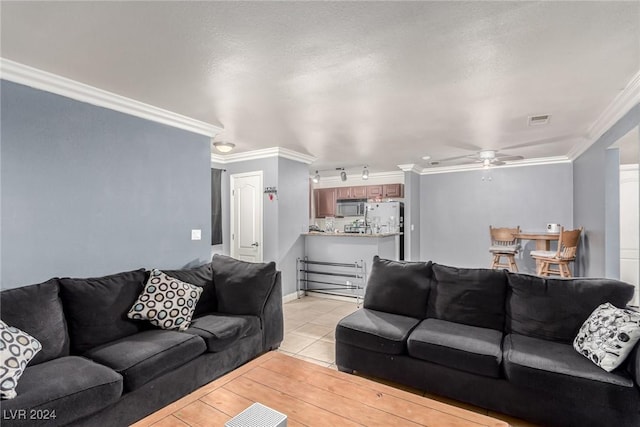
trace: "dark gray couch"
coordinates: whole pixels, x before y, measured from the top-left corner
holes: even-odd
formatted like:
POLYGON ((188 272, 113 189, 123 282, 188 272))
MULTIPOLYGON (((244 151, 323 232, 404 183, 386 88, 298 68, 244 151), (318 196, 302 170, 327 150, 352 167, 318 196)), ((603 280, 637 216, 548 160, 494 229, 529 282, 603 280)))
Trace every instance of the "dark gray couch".
POLYGON ((278 347, 283 338, 282 292, 280 274, 273 264, 251 264, 216 255, 210 263, 197 268, 185 270, 164 270, 165 274, 204 288, 191 325, 184 333, 157 329, 145 321, 130 320, 125 316, 144 286, 149 273, 142 269, 103 277, 86 279, 56 278, 43 283, 0 292, 1 317, 3 321, 28 333, 40 341, 43 348, 30 363, 18 383, 16 398, 2 401, 2 426, 46 425, 103 426, 127 426, 263 353, 278 347))
POLYGON ((364 308, 340 320, 336 330, 336 363, 341 371, 363 373, 404 384, 437 394, 549 426, 640 426, 640 354, 637 346, 622 366, 609 374, 573 349, 572 342, 580 327, 598 305, 606 301, 623 308, 633 296, 633 286, 616 280, 580 278, 570 279, 553 279, 486 269, 462 269, 424 262, 394 262, 375 257, 364 299, 364 308))

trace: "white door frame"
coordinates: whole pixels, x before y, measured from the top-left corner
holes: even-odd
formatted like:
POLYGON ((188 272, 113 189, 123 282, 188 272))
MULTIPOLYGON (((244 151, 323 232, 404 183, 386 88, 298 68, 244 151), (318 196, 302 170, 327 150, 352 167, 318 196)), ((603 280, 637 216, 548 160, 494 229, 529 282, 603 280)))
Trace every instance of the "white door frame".
MULTIPOLYGON (((235 241, 235 224, 237 216, 235 210, 235 195, 234 191, 235 187, 235 180, 239 178, 254 176, 259 176, 259 190, 263 188, 263 171, 261 170, 256 171, 240 173, 230 175, 230 233, 231 237, 230 252, 230 256, 235 258, 237 257, 235 241)), ((258 250, 259 261, 262 262, 264 259, 264 201, 263 196, 259 198, 260 225, 260 231, 259 235, 260 239, 258 250)))

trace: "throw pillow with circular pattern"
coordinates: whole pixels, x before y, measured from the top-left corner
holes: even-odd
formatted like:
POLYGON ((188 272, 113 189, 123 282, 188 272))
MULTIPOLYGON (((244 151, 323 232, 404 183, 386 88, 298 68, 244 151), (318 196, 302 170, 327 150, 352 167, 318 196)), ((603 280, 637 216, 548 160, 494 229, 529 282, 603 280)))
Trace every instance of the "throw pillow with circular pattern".
POLYGON ((0 396, 4 399, 11 399, 17 396, 15 389, 19 380, 28 364, 42 348, 39 341, 20 329, 10 326, 0 320, 0 396))
POLYGON ((196 305, 202 293, 202 288, 179 280, 167 275, 158 269, 153 269, 147 282, 142 292, 127 314, 130 319, 139 320, 147 320, 162 329, 184 331, 189 327, 196 305))
POLYGON ((604 303, 597 307, 583 324, 573 342, 574 349, 608 372, 610 372, 620 366, 640 339, 640 313, 629 309, 620 309, 609 303, 604 303))

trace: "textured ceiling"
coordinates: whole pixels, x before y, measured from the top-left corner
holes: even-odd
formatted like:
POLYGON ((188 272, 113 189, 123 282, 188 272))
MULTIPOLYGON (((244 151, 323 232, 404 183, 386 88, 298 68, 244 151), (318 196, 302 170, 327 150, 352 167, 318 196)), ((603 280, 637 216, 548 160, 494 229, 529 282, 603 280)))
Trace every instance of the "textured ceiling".
POLYGON ((313 169, 369 165, 372 171, 395 170, 397 164, 427 165, 420 157, 429 155, 436 159, 475 153, 481 149, 498 149, 505 153, 532 158, 566 155, 640 68, 640 2, 132 2, 1 2, 1 51, 3 57, 226 128, 222 137, 237 144, 236 152, 278 146, 317 156, 313 169), (548 126, 528 127, 528 115, 552 114, 548 126))

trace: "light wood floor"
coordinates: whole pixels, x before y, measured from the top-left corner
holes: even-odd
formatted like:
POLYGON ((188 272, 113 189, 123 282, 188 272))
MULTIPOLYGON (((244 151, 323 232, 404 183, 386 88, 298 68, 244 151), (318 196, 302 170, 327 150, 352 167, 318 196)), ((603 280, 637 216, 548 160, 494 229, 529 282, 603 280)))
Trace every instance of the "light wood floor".
POLYGON ((379 426, 490 427, 507 427, 508 423, 500 420, 440 402, 360 377, 319 366, 275 352, 270 352, 202 388, 134 425, 135 427, 152 426, 220 426, 256 401, 288 415, 288 425, 292 427, 301 426, 379 426))
MULTIPOLYGON (((284 304, 285 336, 278 353, 335 370, 335 328, 338 321, 348 314, 358 309, 355 302, 340 301, 316 297, 305 297, 284 304)), ((192 426, 223 426, 226 421, 253 403, 248 397, 243 406, 229 401, 229 391, 221 388, 228 380, 239 376, 253 365, 254 361, 220 379, 213 382, 142 420, 134 425, 135 427, 192 426), (226 396, 225 404, 216 401, 226 396)), ((535 424, 453 400, 401 385, 370 378, 379 383, 381 387, 389 386, 398 391, 410 393, 415 396, 408 399, 427 397, 433 402, 444 404, 449 407, 455 407, 505 421, 513 427, 537 427, 535 424)), ((290 415, 289 426, 304 425, 300 420, 297 425, 292 422, 289 409, 280 411, 290 415)), ((312 405, 316 405, 323 409, 331 408, 322 406, 317 399, 312 405)), ((359 377, 351 375, 354 380, 359 377)), ((458 424, 445 424, 454 426, 458 424)))

